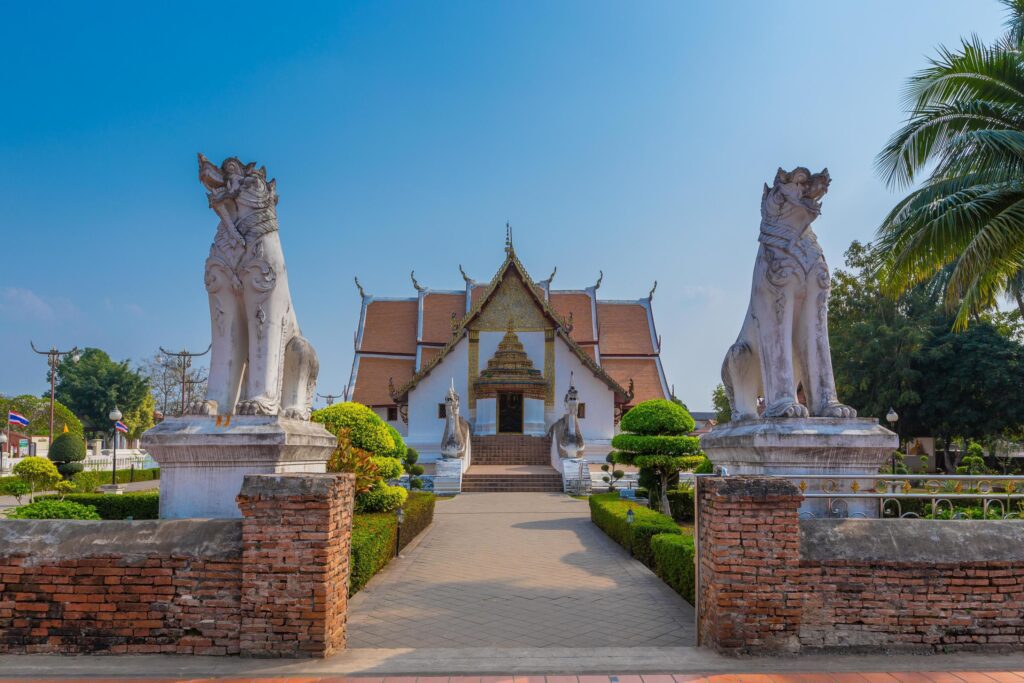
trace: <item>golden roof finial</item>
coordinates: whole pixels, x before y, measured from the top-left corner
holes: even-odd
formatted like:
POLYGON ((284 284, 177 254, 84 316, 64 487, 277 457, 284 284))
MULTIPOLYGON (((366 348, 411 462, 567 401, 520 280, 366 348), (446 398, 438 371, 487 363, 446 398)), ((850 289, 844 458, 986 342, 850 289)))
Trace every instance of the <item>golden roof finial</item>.
POLYGON ((506 225, 506 244, 505 249, 507 254, 512 254, 514 250, 512 239, 512 235, 510 223, 507 220, 506 225))
POLYGON ((510 333, 514 332, 514 321, 512 316, 510 315, 507 322, 507 332, 510 333))

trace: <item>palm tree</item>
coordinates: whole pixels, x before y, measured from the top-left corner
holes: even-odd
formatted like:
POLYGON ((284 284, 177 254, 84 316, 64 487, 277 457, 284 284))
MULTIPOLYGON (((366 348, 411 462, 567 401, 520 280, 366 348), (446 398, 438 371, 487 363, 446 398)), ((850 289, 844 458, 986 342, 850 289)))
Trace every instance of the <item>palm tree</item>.
POLYGON ((1024 81, 1024 0, 1001 0, 1008 10, 1007 33, 990 47, 976 36, 963 40, 957 51, 941 47, 928 66, 910 79, 905 97, 911 114, 905 125, 892 137, 875 162, 878 170, 890 187, 909 188, 930 170, 920 186, 898 203, 879 227, 875 256, 890 293, 897 294, 938 276, 947 306, 957 309, 956 326, 963 329, 973 317, 995 306, 998 295, 1007 295, 1024 314, 1024 81))

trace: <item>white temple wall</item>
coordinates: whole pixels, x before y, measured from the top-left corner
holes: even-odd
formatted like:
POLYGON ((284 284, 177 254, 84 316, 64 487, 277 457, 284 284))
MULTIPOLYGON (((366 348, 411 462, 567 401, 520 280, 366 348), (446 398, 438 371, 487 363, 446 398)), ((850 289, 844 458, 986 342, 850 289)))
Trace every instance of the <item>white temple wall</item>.
POLYGON ((408 409, 407 443, 419 451, 422 462, 433 462, 440 457, 440 445, 445 425, 445 419, 438 417, 438 404, 443 404, 449 387, 454 379, 455 388, 461 400, 461 413, 463 418, 470 419, 468 404, 467 372, 468 356, 468 340, 463 337, 439 364, 410 391, 408 409))
POLYGON ((570 373, 573 373, 573 381, 579 394, 579 401, 586 404, 586 413, 584 418, 580 419, 580 425, 589 451, 591 441, 609 440, 615 435, 614 418, 614 395, 611 389, 588 369, 563 340, 556 338, 555 349, 555 420, 564 414, 564 398, 570 383, 570 373))
POLYGON ((373 412, 378 415, 381 419, 394 428, 405 438, 408 434, 408 425, 402 420, 400 416, 394 421, 388 421, 387 416, 388 411, 387 407, 372 407, 373 412))

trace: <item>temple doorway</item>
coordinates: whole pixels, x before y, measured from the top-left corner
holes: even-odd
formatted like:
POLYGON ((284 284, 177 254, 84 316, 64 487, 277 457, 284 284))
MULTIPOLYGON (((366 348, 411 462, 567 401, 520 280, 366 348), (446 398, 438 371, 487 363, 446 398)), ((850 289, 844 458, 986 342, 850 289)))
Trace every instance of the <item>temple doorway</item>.
POLYGON ((501 392, 498 395, 498 433, 519 434, 523 433, 523 393, 501 392))

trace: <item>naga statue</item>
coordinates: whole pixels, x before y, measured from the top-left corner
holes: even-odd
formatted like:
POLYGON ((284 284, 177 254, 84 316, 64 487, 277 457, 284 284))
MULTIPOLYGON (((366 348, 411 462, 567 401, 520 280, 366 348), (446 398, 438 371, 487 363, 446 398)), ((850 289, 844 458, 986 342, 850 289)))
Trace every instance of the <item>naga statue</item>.
POLYGON ((564 400, 566 412, 561 418, 553 423, 548 431, 547 436, 552 437, 561 458, 581 458, 585 449, 585 444, 578 418, 579 403, 578 398, 578 393, 574 386, 572 379, 570 379, 570 385, 564 400))
POLYGON ((314 349, 300 332, 292 304, 282 248, 278 232, 276 180, 267 180, 266 169, 233 157, 216 166, 199 153, 199 178, 207 193, 209 205, 220 219, 205 267, 205 281, 211 313, 212 351, 206 398, 192 407, 192 414, 217 415, 264 415, 309 420, 319 364, 314 349))
POLYGON ((838 401, 831 360, 827 315, 830 281, 829 270, 811 224, 821 213, 821 200, 829 188, 830 177, 827 169, 815 174, 802 166, 788 172, 779 168, 772 187, 765 185, 761 204, 760 247, 755 263, 749 308, 736 343, 728 350, 722 369, 722 378, 735 419, 758 418, 758 396, 764 396, 764 417, 809 417, 854 418, 856 411, 838 401), (802 387, 806 405, 798 400, 798 387, 802 387))
POLYGON ((448 459, 464 459, 470 440, 470 425, 460 414, 460 400, 454 386, 453 380, 445 398, 445 409, 446 422, 440 449, 442 457, 448 459))

